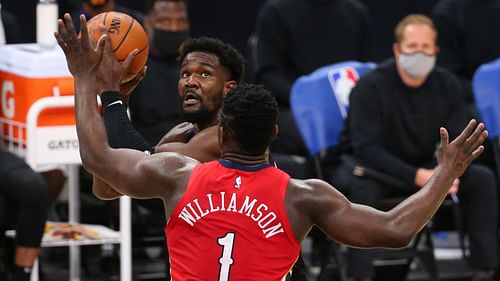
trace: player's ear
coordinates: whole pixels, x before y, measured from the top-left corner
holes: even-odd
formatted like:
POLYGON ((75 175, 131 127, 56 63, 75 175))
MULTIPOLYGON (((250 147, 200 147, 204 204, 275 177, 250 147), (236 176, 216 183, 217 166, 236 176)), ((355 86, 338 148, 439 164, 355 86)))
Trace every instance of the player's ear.
POLYGON ((226 82, 224 88, 224 96, 226 96, 229 92, 232 89, 237 86, 237 82, 233 80, 229 80, 231 81, 226 82))
POLYGON ((223 126, 219 125, 218 130, 218 140, 219 146, 220 146, 222 150, 223 146, 222 148, 222 144, 225 140, 223 139, 226 138, 226 134, 224 129, 223 126))
POLYGON ((279 127, 276 123, 275 126, 273 130, 273 138, 271 139, 274 139, 278 136, 279 132, 279 127))

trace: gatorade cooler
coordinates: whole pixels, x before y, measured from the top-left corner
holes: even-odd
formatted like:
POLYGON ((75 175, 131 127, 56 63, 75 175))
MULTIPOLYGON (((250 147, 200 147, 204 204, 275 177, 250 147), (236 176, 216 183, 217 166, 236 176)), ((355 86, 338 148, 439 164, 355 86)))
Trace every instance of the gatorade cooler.
POLYGON ((0 106, 0 137, 9 150, 26 157, 28 163, 35 168, 40 165, 53 164, 68 164, 79 163, 78 142, 76 134, 73 101, 74 88, 72 76, 69 72, 63 52, 58 46, 50 49, 43 48, 36 44, 16 44, 0 46, 0 83, 1 87, 0 106))

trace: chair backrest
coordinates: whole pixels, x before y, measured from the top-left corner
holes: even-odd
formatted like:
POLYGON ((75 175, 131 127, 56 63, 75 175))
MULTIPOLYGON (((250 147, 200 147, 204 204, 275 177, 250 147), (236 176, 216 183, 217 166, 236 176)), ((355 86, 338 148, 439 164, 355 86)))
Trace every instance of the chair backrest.
POLYGON ((362 75, 375 67, 375 63, 363 63, 355 61, 347 61, 322 67, 307 75, 299 77, 292 86, 290 100, 291 108, 298 127, 305 142, 310 155, 315 155, 326 148, 334 146, 338 144, 338 140, 346 117, 349 104, 349 95, 352 89, 362 75))
POLYGON ((476 105, 489 133, 490 140, 500 136, 500 58, 491 62, 481 65, 476 72, 473 78, 472 84, 476 105))

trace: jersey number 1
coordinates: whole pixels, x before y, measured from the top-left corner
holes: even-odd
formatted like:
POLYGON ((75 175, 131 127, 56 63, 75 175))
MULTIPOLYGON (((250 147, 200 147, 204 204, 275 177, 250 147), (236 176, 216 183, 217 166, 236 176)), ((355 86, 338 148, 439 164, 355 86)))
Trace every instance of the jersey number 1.
POLYGON ((222 251, 222 255, 219 259, 220 268, 219 271, 219 281, 229 281, 229 276, 230 268, 234 261, 232 257, 233 245, 234 245, 235 233, 229 232, 226 235, 217 239, 218 246, 222 246, 223 250, 222 251))

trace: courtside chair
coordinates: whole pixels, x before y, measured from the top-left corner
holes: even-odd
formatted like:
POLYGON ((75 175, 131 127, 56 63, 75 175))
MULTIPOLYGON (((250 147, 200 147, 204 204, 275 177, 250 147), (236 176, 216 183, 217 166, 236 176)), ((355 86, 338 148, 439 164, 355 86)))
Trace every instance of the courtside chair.
POLYGON ((476 105, 479 111, 481 118, 485 125, 489 133, 489 140, 492 141, 497 171, 496 171, 500 181, 500 58, 480 66, 474 75, 472 83, 476 105))
MULTIPOLYGON (((292 111, 309 153, 314 160, 316 173, 319 178, 323 178, 322 159, 325 155, 327 150, 336 147, 339 143, 340 135, 347 116, 349 96, 359 77, 376 67, 375 63, 363 63, 355 61, 348 61, 322 67, 310 74, 300 77, 292 86, 290 100, 292 111)), ((418 255, 428 273, 431 280, 440 280, 434 256, 430 228, 422 232, 416 237, 410 246, 400 250, 381 250, 376 259, 391 260, 400 259, 405 266, 401 275, 406 276, 410 264, 414 257, 418 255), (425 247, 417 249, 421 235, 425 233, 425 247)), ((321 261, 321 272, 317 280, 322 280, 331 257, 336 265, 341 281, 347 280, 346 273, 346 263, 340 245, 332 241, 330 245, 329 256, 321 261)), ((356 165, 352 172, 358 176, 367 176, 372 173, 385 178, 389 183, 395 179, 387 175, 356 165)), ((389 208, 400 202, 403 198, 389 198, 376 207, 382 209, 389 208)))
POLYGON ((308 150, 310 156, 314 157, 316 172, 318 177, 323 178, 323 173, 321 167, 321 158, 326 152, 328 148, 334 147, 338 144, 341 131, 344 125, 344 120, 347 115, 349 96, 351 90, 361 75, 374 68, 376 64, 370 63, 362 63, 354 61, 349 61, 326 66, 321 68, 308 75, 300 77, 292 86, 290 100, 292 110, 301 134, 308 150))

